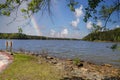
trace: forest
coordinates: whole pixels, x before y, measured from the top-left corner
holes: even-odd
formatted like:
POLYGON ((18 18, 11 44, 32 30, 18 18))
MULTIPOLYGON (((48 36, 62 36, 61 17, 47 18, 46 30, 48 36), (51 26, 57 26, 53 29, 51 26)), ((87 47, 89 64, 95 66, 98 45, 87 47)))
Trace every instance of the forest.
POLYGON ((29 39, 42 40, 79 40, 81 39, 69 38, 56 38, 52 37, 40 36, 28 35, 21 33, 0 33, 0 39, 29 39))
POLYGON ((93 32, 84 37, 83 40, 92 41, 107 41, 116 42, 120 42, 120 28, 114 28, 116 29, 105 31, 93 32))

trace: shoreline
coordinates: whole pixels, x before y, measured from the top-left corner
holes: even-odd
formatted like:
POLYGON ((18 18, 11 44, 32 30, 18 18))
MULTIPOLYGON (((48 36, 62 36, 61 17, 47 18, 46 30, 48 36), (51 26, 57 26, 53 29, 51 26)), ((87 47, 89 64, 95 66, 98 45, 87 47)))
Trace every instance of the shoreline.
MULTIPOLYGON (((44 54, 38 54, 19 52, 21 53, 14 53, 13 56, 21 54, 21 55, 26 56, 30 56, 35 58, 38 60, 35 60, 35 64, 36 63, 40 65, 42 65, 46 63, 49 64, 48 66, 52 65, 51 66, 60 73, 62 73, 62 79, 59 80, 87 80, 85 79, 94 80, 107 80, 105 79, 110 80, 108 79, 114 80, 112 79, 119 80, 120 78, 120 68, 116 68, 109 64, 99 65, 89 62, 78 59, 79 58, 73 59, 61 59, 56 57, 52 57, 48 55, 44 54)), ((14 61, 13 62, 14 64, 14 61)))
MULTIPOLYGON (((103 62, 97 62, 95 61, 82 59, 78 57, 74 58, 72 58, 60 57, 49 55, 49 54, 45 52, 46 53, 42 52, 44 53, 39 53, 39 54, 34 52, 30 52, 30 51, 27 52, 23 50, 23 51, 12 52, 15 53, 22 53, 27 55, 40 56, 45 57, 50 56, 48 57, 55 58, 61 60, 73 60, 77 58, 79 58, 82 62, 86 62, 92 64, 100 66, 103 65, 108 64, 115 68, 120 68, 120 66, 116 64, 117 65, 109 63, 105 62, 107 63, 103 62)), ((13 61, 13 57, 10 52, 8 52, 4 51, 0 51, 0 55, 1 53, 2 52, 2 54, 8 56, 11 63, 13 61)))
POLYGON ((80 40, 83 41, 94 42, 101 42, 105 43, 103 42, 108 43, 120 43, 120 41, 108 41, 96 40, 91 41, 89 40, 80 40))
MULTIPOLYGON (((116 68, 120 68, 120 65, 116 64, 112 64, 108 62, 109 63, 105 62, 99 62, 91 60, 83 59, 82 59, 79 57, 68 58, 66 57, 60 57, 51 55, 50 56, 48 52, 44 52, 44 51, 41 53, 32 52, 28 51, 28 52, 23 50, 22 52, 20 51, 15 52, 13 53, 23 53, 29 55, 39 56, 43 56, 43 57, 47 56, 55 58, 62 60, 75 60, 73 59, 78 58, 82 61, 90 63, 101 66, 101 65, 108 64, 116 68)), ((119 61, 114 61, 117 62, 119 61)))
MULTIPOLYGON (((41 55, 35 54, 27 54, 25 55, 30 55, 42 58, 44 61, 51 64, 61 71, 63 72, 65 73, 63 73, 65 77, 69 78, 72 77, 76 77, 75 80, 78 78, 82 78, 80 80, 88 79, 92 80, 95 79, 99 80, 104 79, 112 79, 119 80, 120 78, 120 68, 114 67, 114 66, 110 64, 106 64, 98 65, 94 63, 88 61, 84 61, 76 58, 77 59, 63 59, 55 57, 52 57, 48 55, 44 55, 40 54, 41 55)), ((42 62, 38 62, 41 64, 42 64, 42 62)))

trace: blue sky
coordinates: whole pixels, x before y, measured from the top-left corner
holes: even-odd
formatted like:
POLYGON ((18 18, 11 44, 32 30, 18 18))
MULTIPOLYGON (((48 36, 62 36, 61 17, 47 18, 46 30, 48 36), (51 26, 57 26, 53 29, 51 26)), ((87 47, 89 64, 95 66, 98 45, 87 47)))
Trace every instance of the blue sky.
MULTIPOLYGON (((49 15, 46 11, 43 15, 41 15, 41 11, 37 12, 39 13, 34 14, 34 18, 37 25, 39 27, 38 30, 41 34, 39 34, 37 33, 35 28, 33 27, 36 25, 32 25, 31 21, 29 25, 24 25, 30 20, 24 20, 22 16, 21 17, 22 13, 19 12, 17 20, 12 23, 8 25, 6 24, 8 23, 13 19, 12 17, 14 17, 14 11, 12 15, 12 16, 8 18, 9 17, 1 16, 0 17, 0 32, 5 33, 3 32, 12 33, 18 32, 18 26, 21 26, 25 34, 36 35, 48 36, 53 37, 62 37, 77 38, 81 38, 88 34, 89 33, 92 26, 91 25, 93 22, 92 18, 91 20, 89 20, 86 24, 83 20, 84 15, 85 13, 84 8, 87 7, 87 1, 85 0, 74 0, 79 2, 79 3, 75 8, 75 12, 71 12, 67 5, 67 1, 65 0, 52 0, 52 4, 51 11, 52 9, 52 13, 49 17, 49 15)), ((113 28, 120 25, 119 23, 115 24, 108 24, 109 28, 113 28)), ((102 26, 104 25, 104 21, 98 20, 97 23, 98 25, 102 26)), ((115 16, 111 16, 115 19, 118 18, 115 16)), ((20 7, 25 7, 25 4, 24 4, 20 7)), ((112 4, 110 1, 109 4, 112 4)), ((106 4, 108 4, 107 2, 106 4)))

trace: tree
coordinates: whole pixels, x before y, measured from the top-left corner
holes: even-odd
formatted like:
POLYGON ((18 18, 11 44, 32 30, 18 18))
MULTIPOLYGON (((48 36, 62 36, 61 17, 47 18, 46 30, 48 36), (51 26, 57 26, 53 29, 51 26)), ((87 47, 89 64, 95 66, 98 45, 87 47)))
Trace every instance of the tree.
POLYGON ((21 34, 22 34, 23 31, 21 27, 18 27, 18 33, 21 34))
POLYGON ((103 31, 104 28, 100 26, 93 23, 92 26, 93 26, 91 30, 91 33, 96 33, 102 31, 103 31))
POLYGON ((84 21, 86 22, 89 20, 87 19, 93 18, 95 20, 100 19, 105 21, 104 26, 102 26, 106 29, 107 24, 110 20, 111 21, 114 23, 118 22, 119 24, 120 20, 119 18, 120 16, 120 0, 109 0, 112 1, 112 4, 104 4, 107 3, 111 3, 107 0, 88 0, 88 6, 86 9, 85 7, 86 13, 84 17, 84 21), (111 16, 114 15, 115 15, 115 12, 117 14, 118 18, 118 20, 116 20, 112 21, 111 16), (99 10, 98 7, 98 6, 101 6, 99 10), (101 5, 99 4, 102 3, 101 5))
POLYGON ((47 9, 47 11, 51 12, 50 11, 50 1, 52 0, 4 0, 4 3, 1 3, 0 6, 0 14, 2 15, 9 16, 12 14, 10 13, 16 10, 16 18, 17 16, 18 9, 20 9, 19 7, 24 3, 27 3, 27 8, 25 8, 21 9, 22 14, 23 12, 26 18, 27 18, 33 15, 33 14, 38 12, 39 10, 44 11, 47 9))
MULTIPOLYGON (((109 1, 109 0, 93 0, 88 0, 88 7, 85 8, 85 12, 84 21, 86 22, 89 20, 87 19, 93 18, 91 19, 97 20, 98 18, 105 21, 104 25, 105 29, 107 24, 110 20, 111 21, 111 15, 115 15, 116 12, 118 16, 118 20, 115 20, 111 22, 117 23, 115 22, 120 22, 120 18, 119 20, 120 14, 120 0, 111 0, 110 1, 113 1, 111 2, 113 3, 108 5, 104 3, 109 3, 109 1), (98 6, 100 6, 100 9, 98 9, 98 6), (102 3, 104 4, 101 4, 102 3)), ((10 13, 16 10, 16 16, 17 18, 17 13, 20 6, 22 4, 26 2, 27 3, 27 7, 22 9, 21 10, 22 13, 24 13, 24 17, 26 18, 30 18, 33 14, 38 12, 39 11, 43 11, 41 12, 48 11, 48 13, 51 13, 51 1, 53 0, 5 0, 5 2, 0 4, 0 15, 10 16, 12 14, 10 13)), ((75 10, 75 6, 80 2, 78 2, 74 0, 65 0, 69 3, 67 3, 69 8, 70 8, 70 10, 74 12, 75 10)), ((62 0, 58 0, 60 1, 62 0)))

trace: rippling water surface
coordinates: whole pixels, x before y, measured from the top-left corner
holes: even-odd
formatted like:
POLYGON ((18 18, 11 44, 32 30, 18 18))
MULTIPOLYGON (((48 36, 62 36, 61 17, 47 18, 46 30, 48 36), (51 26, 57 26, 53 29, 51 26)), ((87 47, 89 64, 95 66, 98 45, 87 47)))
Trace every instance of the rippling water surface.
MULTIPOLYGON (((36 52, 47 51, 49 55, 58 57, 63 58, 73 58, 77 57, 81 59, 94 62, 99 63, 108 63, 113 64, 119 66, 120 66, 120 51, 118 50, 113 51, 109 48, 107 48, 111 46, 115 43, 107 42, 90 42, 84 41, 62 40, 12 40, 13 42, 13 49, 16 51, 22 49, 29 51, 36 52)), ((0 49, 5 50, 5 44, 6 40, 0 40, 0 49)), ((120 43, 117 44, 120 46, 120 43)))

